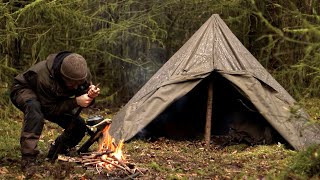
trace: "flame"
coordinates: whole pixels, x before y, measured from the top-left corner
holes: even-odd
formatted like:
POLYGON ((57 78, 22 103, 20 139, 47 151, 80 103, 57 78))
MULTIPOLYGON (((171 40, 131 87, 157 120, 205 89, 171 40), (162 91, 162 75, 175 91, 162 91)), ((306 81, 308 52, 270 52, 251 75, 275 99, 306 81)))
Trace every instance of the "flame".
POLYGON ((114 141, 112 137, 110 136, 109 131, 109 130, 111 126, 109 125, 108 125, 103 129, 102 133, 103 131, 103 137, 102 141, 99 145, 98 150, 99 152, 103 151, 108 150, 114 151, 116 148, 115 144, 112 142, 114 141))
MULTIPOLYGON (((122 147, 123 149, 124 144, 124 140, 120 140, 119 144, 118 145, 115 143, 115 139, 111 137, 110 133, 109 135, 109 130, 111 126, 109 123, 103 130, 103 137, 98 146, 98 152, 113 151, 112 153, 108 155, 106 154, 101 157, 103 159, 111 162, 114 164, 120 164, 116 160, 124 162, 125 161, 125 157, 123 154, 122 147)), ((108 170, 112 170, 113 169, 113 165, 109 163, 102 163, 98 165, 100 165, 108 170)))
POLYGON ((119 160, 124 160, 125 159, 123 154, 122 151, 123 144, 124 146, 123 140, 121 140, 118 145, 117 148, 116 148, 114 153, 112 154, 119 160))

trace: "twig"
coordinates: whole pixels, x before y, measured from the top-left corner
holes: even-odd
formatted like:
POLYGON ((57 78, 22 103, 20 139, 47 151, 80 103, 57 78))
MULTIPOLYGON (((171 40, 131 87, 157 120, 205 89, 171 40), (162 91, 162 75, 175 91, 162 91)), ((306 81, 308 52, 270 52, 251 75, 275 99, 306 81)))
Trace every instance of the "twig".
POLYGON ((127 171, 132 173, 130 168, 120 159, 116 158, 115 156, 111 156, 111 158, 112 158, 121 164, 127 171))
POLYGON ((140 174, 144 174, 139 168, 135 168, 135 170, 139 172, 140 174))
POLYGON ((96 158, 94 159, 85 159, 80 162, 85 163, 91 162, 98 161, 100 160, 96 158))
POLYGON ((101 155, 113 153, 115 151, 109 150, 105 150, 107 151, 100 152, 94 151, 96 152, 81 153, 79 154, 82 155, 90 155, 88 156, 92 155, 101 156, 101 155))
POLYGON ((113 144, 115 148, 117 148, 117 144, 114 142, 111 143, 113 144))
POLYGON ((127 170, 127 169, 119 165, 114 163, 111 161, 104 159, 101 158, 102 161, 110 164, 125 171, 130 172, 128 173, 132 174, 132 172, 127 170))
POLYGON ((84 166, 93 165, 103 162, 100 160, 95 160, 97 161, 88 162, 83 164, 84 166))
POLYGON ((104 169, 100 166, 99 165, 99 164, 96 164, 95 169, 96 167, 96 171, 98 172, 99 175, 103 170, 104 169))

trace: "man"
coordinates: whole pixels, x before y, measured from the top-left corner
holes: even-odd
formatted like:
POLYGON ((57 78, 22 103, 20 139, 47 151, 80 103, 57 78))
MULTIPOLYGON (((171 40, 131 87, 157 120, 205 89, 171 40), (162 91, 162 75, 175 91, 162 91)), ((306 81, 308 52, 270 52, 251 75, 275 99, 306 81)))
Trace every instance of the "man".
POLYGON ((37 149, 37 144, 43 129, 44 119, 48 120, 55 123, 64 128, 64 132, 55 140, 50 149, 47 157, 53 161, 57 158, 57 154, 66 153, 69 149, 74 147, 81 141, 85 134, 86 130, 86 126, 84 120, 79 116, 79 112, 75 113, 75 109, 86 107, 93 103, 93 99, 99 95, 100 89, 91 83, 91 75, 85 59, 78 54, 65 51, 55 54, 49 55, 46 60, 38 63, 31 67, 25 72, 15 77, 10 96, 14 105, 24 113, 24 120, 20 140, 22 157, 21 164, 22 170, 30 174, 35 172, 28 172, 35 164, 36 158, 39 153, 37 149))

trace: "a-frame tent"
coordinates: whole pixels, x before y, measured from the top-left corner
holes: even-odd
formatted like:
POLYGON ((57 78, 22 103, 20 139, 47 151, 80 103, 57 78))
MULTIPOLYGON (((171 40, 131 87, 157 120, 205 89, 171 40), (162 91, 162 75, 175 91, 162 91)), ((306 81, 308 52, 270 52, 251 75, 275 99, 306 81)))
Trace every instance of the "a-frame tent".
MULTIPOLYGON (((304 149, 312 144, 320 144, 320 129, 318 124, 308 123, 309 116, 302 109, 297 106, 296 102, 288 93, 266 70, 248 50, 244 46, 231 31, 220 17, 215 13, 198 30, 152 77, 112 119, 112 125, 109 132, 117 141, 121 139, 128 140, 132 138, 165 111, 173 104, 192 91, 196 91, 198 86, 204 82, 207 84, 213 82, 214 91, 213 91, 220 103, 237 95, 237 94, 228 94, 228 88, 233 88, 246 100, 250 103, 255 110, 293 147, 298 150, 304 149), (212 79, 221 79, 215 81, 212 79)), ((216 103, 213 98, 213 109, 220 109, 213 112, 213 126, 216 119, 215 114, 221 112, 228 114, 228 108, 233 101, 228 101, 226 105, 216 103)), ((188 122, 180 121, 178 126, 174 127, 177 131, 186 128, 195 127, 199 124, 204 125, 199 119, 195 118, 188 122)), ((207 97, 206 91, 199 91, 195 98, 207 97)), ((191 109, 185 110, 190 112, 194 108, 204 106, 194 102, 191 103, 191 109)), ((184 113, 183 102, 179 112, 177 118, 184 113)), ((246 107, 246 103, 242 102, 240 97, 240 101, 246 107)), ((232 106, 231 110, 237 107, 232 106)), ((206 100, 201 102, 205 104, 206 100)), ((201 85, 205 87, 208 85, 201 85)))

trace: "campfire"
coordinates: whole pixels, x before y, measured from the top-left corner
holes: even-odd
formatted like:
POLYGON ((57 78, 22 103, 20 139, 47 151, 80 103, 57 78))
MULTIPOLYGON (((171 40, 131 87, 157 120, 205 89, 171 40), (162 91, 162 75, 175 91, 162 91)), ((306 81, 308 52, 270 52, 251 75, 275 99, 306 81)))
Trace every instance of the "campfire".
POLYGON ((111 126, 111 123, 106 125, 102 132, 103 133, 100 138, 98 147, 97 151, 90 152, 86 153, 80 153, 80 156, 76 157, 65 157, 59 156, 58 160, 72 162, 81 163, 83 167, 88 168, 95 169, 97 173, 101 173, 105 171, 108 173, 117 169, 122 171, 131 178, 134 178, 138 176, 143 173, 137 168, 136 168, 134 164, 128 162, 125 157, 123 153, 122 149, 124 145, 124 141, 122 140, 117 144, 115 143, 115 139, 109 134, 109 130, 111 126))

